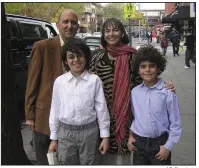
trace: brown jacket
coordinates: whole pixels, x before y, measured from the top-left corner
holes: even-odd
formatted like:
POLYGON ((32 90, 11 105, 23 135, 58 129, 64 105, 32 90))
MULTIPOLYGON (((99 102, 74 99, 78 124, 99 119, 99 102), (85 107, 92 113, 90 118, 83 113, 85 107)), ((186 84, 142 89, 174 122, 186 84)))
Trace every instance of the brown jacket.
POLYGON ((28 72, 28 78, 26 90, 25 101, 25 108, 26 120, 35 120, 35 131, 48 135, 50 135, 49 124, 49 118, 50 110, 52 95, 53 85, 55 80, 58 76, 62 75, 62 65, 60 52, 61 48, 59 36, 49 39, 39 41, 34 43, 31 55, 31 60, 28 72))

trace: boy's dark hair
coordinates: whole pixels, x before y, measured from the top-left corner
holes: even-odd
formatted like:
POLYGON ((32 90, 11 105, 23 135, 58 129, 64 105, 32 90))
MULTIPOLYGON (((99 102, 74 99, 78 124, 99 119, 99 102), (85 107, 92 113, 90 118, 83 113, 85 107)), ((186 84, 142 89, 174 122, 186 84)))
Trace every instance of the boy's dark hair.
POLYGON ((104 48, 105 47, 107 46, 107 43, 104 38, 105 30, 110 24, 113 28, 118 28, 121 32, 121 33, 125 35, 121 38, 122 45, 123 44, 127 44, 129 43, 129 39, 123 24, 122 23, 119 19, 114 18, 110 18, 106 20, 103 25, 102 29, 101 44, 104 48))
POLYGON ((91 53, 90 49, 82 39, 76 38, 72 38, 68 40, 62 48, 61 53, 61 55, 62 61, 66 71, 69 71, 70 70, 69 66, 65 63, 67 55, 67 51, 68 51, 78 54, 81 52, 83 52, 86 60, 86 64, 85 69, 89 70, 89 68, 91 57, 91 53))
POLYGON ((157 51, 159 50, 155 48, 151 45, 145 45, 141 47, 140 47, 137 52, 136 55, 134 64, 133 69, 136 73, 138 73, 140 64, 142 63, 140 62, 148 61, 156 64, 158 69, 161 71, 158 73, 158 77, 166 68, 166 65, 167 61, 165 57, 159 52, 161 51, 157 51))

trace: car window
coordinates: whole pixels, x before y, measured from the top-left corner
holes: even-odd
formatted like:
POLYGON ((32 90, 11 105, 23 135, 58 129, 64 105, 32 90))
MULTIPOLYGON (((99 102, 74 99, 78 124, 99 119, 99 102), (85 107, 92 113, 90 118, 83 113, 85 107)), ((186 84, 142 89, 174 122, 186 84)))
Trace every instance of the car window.
POLYGON ((48 36, 48 38, 51 38, 57 35, 57 34, 53 27, 49 25, 45 25, 48 36))
POLYGON ((48 38, 45 36, 47 36, 46 32, 43 31, 45 31, 41 25, 40 24, 32 23, 22 22, 18 22, 20 23, 20 27, 22 32, 22 36, 26 38, 48 38))
POLYGON ((9 34, 11 38, 13 37, 17 37, 17 27, 14 25, 15 24, 10 21, 8 21, 8 28, 9 34))
POLYGON ((101 42, 100 39, 86 39, 85 42, 88 43, 100 43, 101 42))

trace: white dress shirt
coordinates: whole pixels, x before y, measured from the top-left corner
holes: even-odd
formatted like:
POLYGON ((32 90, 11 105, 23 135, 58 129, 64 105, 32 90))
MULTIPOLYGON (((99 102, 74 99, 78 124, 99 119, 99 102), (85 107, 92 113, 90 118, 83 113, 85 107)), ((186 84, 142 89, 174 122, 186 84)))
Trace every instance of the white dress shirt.
POLYGON ((101 138, 110 136, 109 130, 110 124, 110 118, 102 86, 102 82, 98 76, 93 74, 89 74, 86 70, 77 78, 72 75, 70 71, 58 77, 54 82, 52 100, 50 114, 49 122, 51 134, 50 135, 50 139, 57 140, 57 134, 60 126, 60 122, 70 125, 77 126, 81 125, 88 124, 96 120, 98 121, 100 132, 100 136, 101 138))

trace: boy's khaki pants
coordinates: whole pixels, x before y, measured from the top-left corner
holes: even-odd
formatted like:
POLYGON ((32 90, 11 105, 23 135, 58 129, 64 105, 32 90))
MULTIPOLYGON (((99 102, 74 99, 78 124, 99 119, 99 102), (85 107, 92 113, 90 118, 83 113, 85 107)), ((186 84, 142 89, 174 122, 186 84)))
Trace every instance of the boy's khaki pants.
POLYGON ((61 123, 61 125, 58 132, 58 160, 59 164, 66 165, 95 165, 99 163, 99 129, 98 125, 96 121, 86 125, 78 126, 72 126, 61 123))

